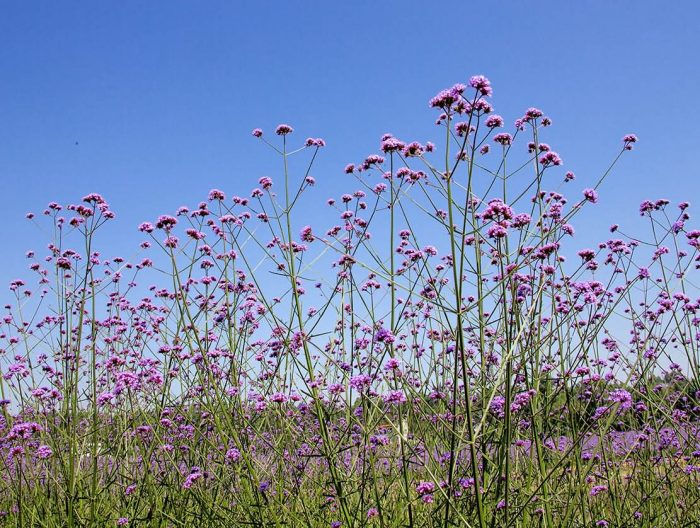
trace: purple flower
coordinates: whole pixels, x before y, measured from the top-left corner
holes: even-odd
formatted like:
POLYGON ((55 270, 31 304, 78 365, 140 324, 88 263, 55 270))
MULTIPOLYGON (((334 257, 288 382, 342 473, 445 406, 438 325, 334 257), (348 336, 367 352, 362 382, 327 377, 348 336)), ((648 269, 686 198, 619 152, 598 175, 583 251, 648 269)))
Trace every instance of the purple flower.
POLYGON ((323 139, 319 138, 307 138, 307 139, 304 145, 308 147, 315 146, 320 148, 325 146, 325 142, 323 139))
POLYGON ((212 189, 209 193, 208 197, 210 201, 217 200, 224 200, 225 198, 225 194, 221 191, 217 189, 212 189))
POLYGON ((489 406, 489 411, 494 415, 499 418, 503 418, 505 415, 505 398, 501 396, 495 396, 491 402, 489 406))
POLYGON ((492 96, 492 88, 489 79, 482 75, 477 75, 471 77, 469 82, 470 86, 478 91, 481 95, 486 96, 492 96))
POLYGON ((498 115, 490 115, 485 122, 485 124, 488 128, 492 128, 503 127, 504 123, 504 121, 502 117, 498 115))
POLYGON ((285 403, 288 401, 288 397, 283 393, 279 392, 273 394, 270 398, 270 400, 276 403, 285 403))
POLYGON ((406 397, 403 391, 399 390, 393 390, 395 391, 390 391, 383 396, 384 402, 388 404, 396 405, 404 403, 407 401, 406 397))
POLYGON ((513 218, 513 211, 511 207, 499 199, 494 199, 489 202, 487 208, 483 212, 481 216, 483 220, 509 220, 513 218))
POLYGON ((352 388, 356 390, 361 391, 368 387, 371 383, 372 379, 369 375, 365 374, 362 374, 351 377, 349 384, 352 388))
POLYGON ((530 107, 526 112, 523 118, 522 119, 527 122, 536 120, 538 118, 543 116, 543 112, 539 109, 538 108, 530 107))
POLYGON ((557 166, 563 164, 562 160, 556 152, 550 151, 543 156, 539 160, 542 165, 546 167, 550 166, 557 166))
POLYGON ((395 341, 395 337, 392 332, 384 328, 382 328, 377 331, 376 336, 376 340, 379 342, 390 344, 395 341))
POLYGON ((605 492, 609 489, 606 485, 596 485, 591 488, 590 492, 590 496, 596 496, 601 493, 605 492))
POLYGON ((389 153, 403 150, 405 148, 405 144, 390 134, 385 134, 382 139, 380 146, 380 150, 385 153, 389 153))
POLYGON ((637 136, 633 134, 628 134, 623 137, 623 141, 624 147, 627 150, 632 150, 632 144, 636 143, 638 140, 637 136))
POLYGON ((9 459, 20 457, 25 454, 25 450, 24 447, 20 446, 14 446, 9 449, 8 456, 9 459))
POLYGON ((227 462, 232 463, 238 462, 241 458, 241 454, 239 450, 236 448, 230 448, 226 453, 225 457, 227 462))
POLYGON ((199 467, 194 466, 191 472, 185 479, 182 486, 183 489, 189 489, 199 480, 204 476, 199 467))
POLYGON ((511 145, 512 141, 512 137, 510 134, 506 133, 499 133, 494 136, 493 139, 495 142, 505 146, 511 145))
POLYGON ((396 358, 390 358, 387 362, 385 366, 385 370, 394 370, 399 368, 401 364, 401 362, 396 358))
POLYGON ((286 124, 282 124, 278 125, 275 131, 277 135, 285 135, 289 134, 293 132, 293 128, 290 126, 286 124))
POLYGON ((36 451, 37 457, 41 459, 45 459, 49 458, 53 455, 53 451, 52 450, 49 446, 45 445, 42 445, 38 447, 36 451))
POLYGON ((464 85, 456 84, 450 89, 443 90, 430 100, 429 103, 430 107, 441 108, 447 110, 451 108, 453 104, 462 99, 462 94, 465 88, 464 85))
POLYGON ((427 493, 433 493, 436 488, 435 483, 430 481, 420 481, 416 486, 416 491, 419 495, 423 495, 427 493))
POLYGON ((421 155, 424 151, 431 152, 432 148, 429 142, 425 147, 419 143, 414 141, 406 145, 403 150, 403 154, 407 157, 416 157, 421 155))
POLYGON ((597 203, 598 199, 598 194, 594 189, 588 188, 583 191, 584 198, 588 201, 592 203, 597 203))
POLYGON ((620 411, 629 410, 632 406, 632 398, 631 394, 627 391, 623 389, 616 389, 611 391, 608 397, 608 400, 613 403, 620 403, 620 411))
POLYGON ((503 226, 499 224, 495 224, 490 226, 487 232, 488 237, 497 239, 506 237, 508 233, 507 229, 503 226))

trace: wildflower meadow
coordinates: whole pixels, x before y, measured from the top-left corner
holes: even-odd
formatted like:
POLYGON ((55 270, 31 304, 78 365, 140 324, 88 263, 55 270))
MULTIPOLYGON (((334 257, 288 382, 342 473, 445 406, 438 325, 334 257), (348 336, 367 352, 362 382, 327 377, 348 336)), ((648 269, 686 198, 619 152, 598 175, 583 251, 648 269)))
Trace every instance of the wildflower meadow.
POLYGON ((477 74, 414 104, 431 106, 435 122, 424 122, 424 138, 378 137, 374 153, 345 152, 348 164, 333 173, 346 193, 328 197, 316 191, 315 163, 324 155, 325 140, 286 123, 236 140, 261 143, 278 168, 251 189, 234 180, 178 209, 157 212, 122 233, 133 242, 135 258, 118 255, 101 238, 103 225, 114 222, 107 189, 64 203, 35 204, 27 197, 28 218, 47 234, 43 250, 26 252, 27 272, 4 289, 0 350, 0 525, 28 527, 126 526, 131 527, 655 527, 700 525, 700 292, 700 230, 693 229, 690 205, 653 197, 638 206, 645 228, 628 232, 623 225, 586 236, 598 244, 582 247, 576 232, 579 214, 595 207, 608 179, 644 142, 633 134, 611 138, 617 149, 592 153, 608 167, 599 174, 576 177, 557 148, 557 119, 536 108, 503 118, 492 105, 492 84, 477 74))

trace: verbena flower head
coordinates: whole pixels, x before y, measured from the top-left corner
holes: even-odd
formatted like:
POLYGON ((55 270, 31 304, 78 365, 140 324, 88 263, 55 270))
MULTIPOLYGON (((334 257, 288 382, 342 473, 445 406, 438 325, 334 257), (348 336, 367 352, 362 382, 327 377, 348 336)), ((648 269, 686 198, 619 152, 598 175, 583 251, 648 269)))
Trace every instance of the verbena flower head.
POLYGON ((632 145, 638 141, 638 139, 636 135, 632 134, 628 134, 623 137, 623 141, 624 147, 627 150, 632 150, 632 145))
POLYGON ((491 115, 486 119, 485 124, 488 128, 496 128, 503 127, 504 125, 504 121, 502 117, 498 115, 491 115))
POLYGON ((504 146, 507 146, 512 144, 513 139, 511 135, 507 133, 498 133, 500 134, 496 134, 493 138, 494 142, 498 143, 504 146))
POLYGON ((281 124, 277 126, 275 131, 277 135, 287 135, 293 132, 293 128, 290 126, 286 124, 281 124))
POLYGON ((477 75, 471 77, 469 82, 470 86, 478 91, 481 95, 486 96, 492 96, 492 89, 490 81, 486 77, 482 75, 477 75))
POLYGON ((597 203, 598 199, 598 192, 593 189, 588 188, 583 191, 583 193, 585 200, 590 202, 593 203, 597 203))

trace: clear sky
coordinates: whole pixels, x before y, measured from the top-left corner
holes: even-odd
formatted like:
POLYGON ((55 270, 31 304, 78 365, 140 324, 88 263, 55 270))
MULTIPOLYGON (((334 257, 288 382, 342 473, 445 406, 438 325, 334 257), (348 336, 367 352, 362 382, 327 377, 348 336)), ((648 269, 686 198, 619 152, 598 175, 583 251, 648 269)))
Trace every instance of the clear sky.
POLYGON ((0 11, 0 221, 4 229, 0 284, 27 274, 24 250, 45 248, 46 236, 23 219, 27 211, 41 211, 49 201, 74 202, 90 191, 103 193, 119 217, 107 233, 114 254, 130 255, 142 238, 136 230, 138 223, 204 199, 209 188, 222 188, 228 195, 247 193, 259 176, 272 173, 277 162, 249 133, 258 125, 270 133, 280 121, 294 125, 299 141, 310 135, 328 141, 315 171, 321 199, 355 188, 342 174, 342 166, 377 151, 379 138, 385 131, 407 140, 436 139, 435 114, 426 103, 438 90, 482 73, 492 79, 495 109, 510 123, 529 106, 541 107, 555 120, 547 138, 578 177, 577 186, 591 185, 618 149, 622 135, 634 131, 641 140, 604 187, 598 209, 576 228, 598 232, 601 239, 610 223, 636 222, 638 202, 646 198, 696 201, 700 160, 700 72, 699 1, 414 2, 405 0, 334 2, 196 2, 188 1, 52 2, 1 2, 0 11))

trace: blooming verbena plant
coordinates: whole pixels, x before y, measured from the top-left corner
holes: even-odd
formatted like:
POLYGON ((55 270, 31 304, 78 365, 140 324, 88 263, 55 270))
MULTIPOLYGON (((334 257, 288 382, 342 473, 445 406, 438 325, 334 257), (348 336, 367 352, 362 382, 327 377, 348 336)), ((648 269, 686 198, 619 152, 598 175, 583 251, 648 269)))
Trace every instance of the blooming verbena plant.
POLYGON ((622 154, 634 147, 638 138, 628 134, 603 177, 565 195, 576 179, 546 140, 553 120, 531 107, 510 126, 492 109, 490 80, 476 76, 431 98, 442 140, 422 143, 384 134, 376 152, 344 168, 349 192, 326 200, 328 215, 313 215, 317 225, 308 225, 308 207, 315 202, 313 164, 326 142, 320 138, 297 139, 292 126, 280 124, 270 138, 259 128, 251 134, 281 160, 278 174, 260 177, 256 188, 233 196, 216 188, 200 203, 140 224, 140 256, 132 262, 102 253, 98 231, 115 216, 102 196, 90 193, 77 205, 49 204, 43 214, 55 233, 45 255, 26 253, 37 284, 13 280, 1 330, 0 513, 5 524, 24 526, 479 526, 683 526, 700 522, 698 408, 698 309, 694 274, 700 262, 700 232, 689 228, 688 205, 646 200, 639 209, 650 227, 648 235, 626 236, 617 225, 594 247, 578 247, 573 224, 583 209, 596 206, 600 186, 622 154))

